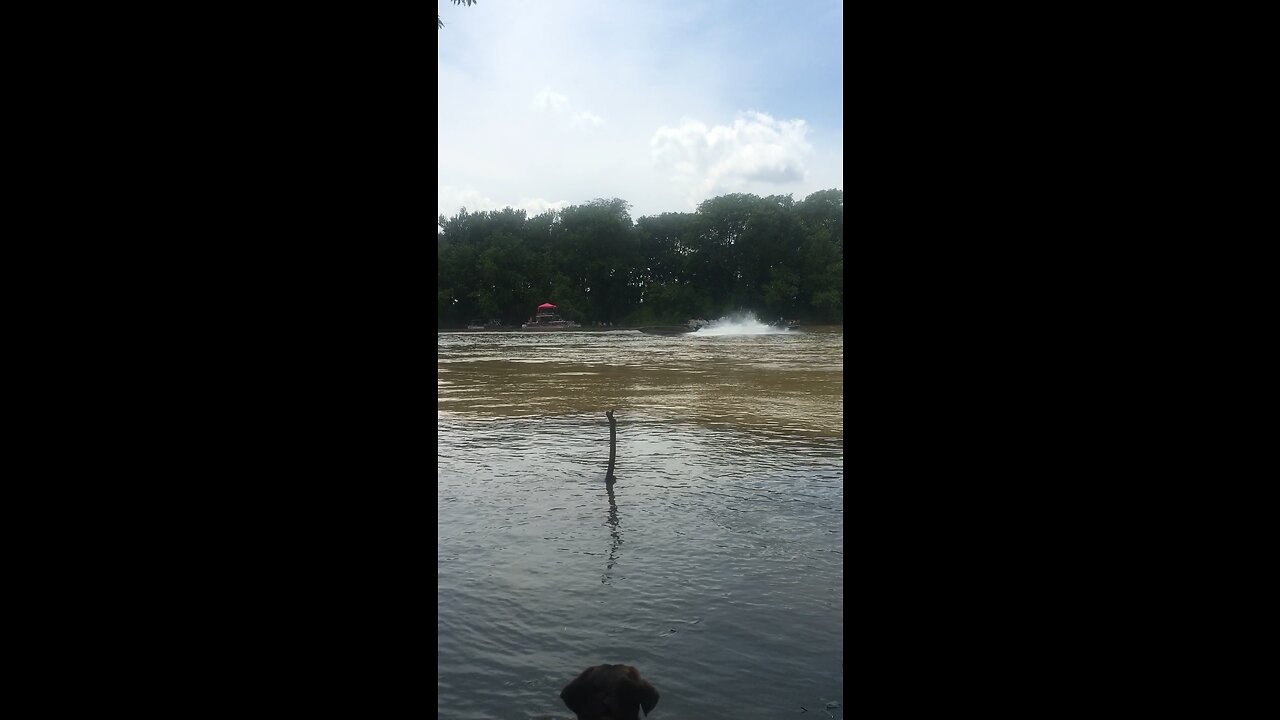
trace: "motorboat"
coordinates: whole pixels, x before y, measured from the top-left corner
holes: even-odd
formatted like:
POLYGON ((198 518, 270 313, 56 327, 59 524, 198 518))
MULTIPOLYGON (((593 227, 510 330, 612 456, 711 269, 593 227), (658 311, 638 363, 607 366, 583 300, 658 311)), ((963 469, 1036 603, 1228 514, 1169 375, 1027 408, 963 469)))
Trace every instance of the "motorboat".
POLYGON ((527 323, 521 325, 522 329, 529 331, 560 331, 578 328, 581 326, 573 321, 562 319, 557 311, 557 306, 549 302, 538 306, 535 316, 527 323))

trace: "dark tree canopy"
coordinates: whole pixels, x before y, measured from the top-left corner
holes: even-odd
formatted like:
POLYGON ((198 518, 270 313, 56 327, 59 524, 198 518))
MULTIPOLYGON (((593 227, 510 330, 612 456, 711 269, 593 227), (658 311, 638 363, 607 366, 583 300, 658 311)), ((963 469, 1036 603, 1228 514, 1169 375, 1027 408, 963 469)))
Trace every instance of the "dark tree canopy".
POLYGON ((748 310, 767 320, 782 317, 814 323, 843 323, 843 190, 816 191, 800 203, 789 196, 724 195, 705 201, 692 213, 665 213, 632 220, 629 204, 621 199, 601 199, 530 217, 521 209, 471 213, 464 208, 452 218, 438 218, 438 327, 460 327, 472 319, 497 319, 511 326, 526 321, 540 303, 554 302, 565 317, 587 324, 677 324, 694 317, 712 319, 737 310, 748 310))
MULTIPOLYGON (((452 0, 453 4, 457 5, 461 5, 470 6, 475 4, 478 0, 452 0)), ((438 29, 442 29, 444 25, 438 13, 438 29)))

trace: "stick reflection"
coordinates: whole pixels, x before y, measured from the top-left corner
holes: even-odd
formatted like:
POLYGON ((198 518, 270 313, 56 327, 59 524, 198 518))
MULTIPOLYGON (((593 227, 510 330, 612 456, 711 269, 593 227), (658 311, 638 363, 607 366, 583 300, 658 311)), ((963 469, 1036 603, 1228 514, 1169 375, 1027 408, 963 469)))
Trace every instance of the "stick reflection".
POLYGON ((618 513, 613 488, 614 483, 608 482, 606 487, 609 505, 609 511, 606 518, 606 523, 610 528, 611 544, 605 571, 602 575, 602 584, 609 584, 612 579, 611 571, 619 558, 619 546, 623 543, 619 525, 618 513))

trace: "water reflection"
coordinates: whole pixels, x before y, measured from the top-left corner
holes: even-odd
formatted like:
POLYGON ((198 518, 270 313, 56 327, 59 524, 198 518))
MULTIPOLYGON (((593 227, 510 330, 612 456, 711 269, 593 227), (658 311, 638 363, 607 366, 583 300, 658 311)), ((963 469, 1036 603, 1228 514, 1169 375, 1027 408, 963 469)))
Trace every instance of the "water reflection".
POLYGON ((601 579, 602 584, 610 584, 612 576, 610 572, 617 562, 619 555, 619 548, 622 543, 622 538, 619 526, 619 521, 613 486, 614 482, 606 482, 606 488, 609 505, 609 511, 606 517, 606 523, 610 528, 611 544, 606 567, 601 579))

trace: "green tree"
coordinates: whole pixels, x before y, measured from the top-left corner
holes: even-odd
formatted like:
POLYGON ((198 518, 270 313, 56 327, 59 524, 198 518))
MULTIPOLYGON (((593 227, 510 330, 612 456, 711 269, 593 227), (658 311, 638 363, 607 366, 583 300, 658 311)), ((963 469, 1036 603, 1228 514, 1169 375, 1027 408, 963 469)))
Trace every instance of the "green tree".
POLYGON ((824 190, 812 194, 796 207, 801 229, 801 293, 807 297, 807 320, 843 323, 843 190, 824 190))
POLYGON ((600 199, 529 217, 522 209, 470 213, 463 207, 455 217, 438 217, 437 326, 459 327, 471 318, 500 318, 506 325, 523 323, 541 302, 554 302, 563 316, 580 322, 678 323, 693 317, 712 318, 737 309, 752 310, 765 320, 783 316, 811 322, 843 322, 843 190, 823 190, 795 203, 790 196, 723 195, 703 202, 694 213, 668 213, 631 220, 629 203, 618 198, 600 199))
POLYGON ((745 298, 739 282, 742 276, 739 252, 736 245, 745 228, 755 202, 760 199, 755 195, 738 193, 721 196, 705 201, 698 206, 696 213, 698 232, 692 240, 693 250, 690 259, 689 280, 710 295, 710 307, 704 308, 704 315, 718 315, 744 307, 745 298))
POLYGON ((707 271, 703 266, 704 256, 699 253, 704 220, 695 213, 669 213, 641 218, 637 221, 636 230, 638 249, 640 298, 637 302, 635 322, 646 323, 677 324, 694 317, 704 317, 711 314, 712 300, 705 286, 695 280, 697 273, 707 271))
POLYGON ((795 308, 779 307, 780 288, 787 284, 798 285, 799 233, 791 195, 754 198, 745 224, 735 243, 735 258, 740 275, 736 290, 736 302, 739 306, 765 312, 770 317, 777 317, 778 312, 788 316, 795 308), (772 282, 776 284, 771 295, 768 287, 772 282))
POLYGON ((563 246, 561 271, 573 278, 583 290, 579 308, 586 322, 618 322, 639 298, 636 270, 638 255, 629 203, 620 199, 597 199, 582 205, 568 207, 560 214, 559 233, 563 246))

